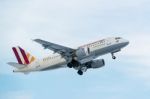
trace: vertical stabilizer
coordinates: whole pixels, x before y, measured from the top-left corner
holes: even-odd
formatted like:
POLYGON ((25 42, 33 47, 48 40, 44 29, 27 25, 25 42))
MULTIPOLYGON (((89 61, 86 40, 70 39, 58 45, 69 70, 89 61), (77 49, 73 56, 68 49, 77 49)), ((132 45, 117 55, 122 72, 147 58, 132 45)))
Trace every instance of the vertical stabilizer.
POLYGON ((25 50, 18 46, 17 47, 13 47, 12 49, 14 53, 19 64, 22 64, 27 65, 33 62, 33 60, 34 62, 36 58, 29 53, 25 51, 25 50))

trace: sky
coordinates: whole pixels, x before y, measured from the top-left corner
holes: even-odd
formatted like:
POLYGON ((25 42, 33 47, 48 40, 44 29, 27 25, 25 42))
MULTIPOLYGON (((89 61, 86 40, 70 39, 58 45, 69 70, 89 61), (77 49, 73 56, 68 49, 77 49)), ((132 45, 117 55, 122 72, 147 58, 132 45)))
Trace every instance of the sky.
POLYGON ((148 0, 0 0, 0 64, 0 99, 64 99, 68 98, 75 99, 112 99, 149 99, 150 85, 150 38, 149 40, 150 34, 150 1, 148 0), (45 50, 38 44, 37 44, 31 40, 38 38, 73 48, 76 48, 81 45, 109 37, 114 37, 116 36, 120 36, 130 41, 130 44, 120 52, 116 53, 117 59, 112 61, 110 54, 98 57, 104 59, 106 63, 105 67, 93 70, 93 69, 87 71, 83 76, 79 76, 74 69, 65 68, 52 71, 39 72, 31 73, 27 75, 11 72, 14 68, 6 64, 11 61, 16 62, 15 57, 11 49, 14 46, 20 46, 37 58, 41 58, 52 54, 51 50, 45 50))

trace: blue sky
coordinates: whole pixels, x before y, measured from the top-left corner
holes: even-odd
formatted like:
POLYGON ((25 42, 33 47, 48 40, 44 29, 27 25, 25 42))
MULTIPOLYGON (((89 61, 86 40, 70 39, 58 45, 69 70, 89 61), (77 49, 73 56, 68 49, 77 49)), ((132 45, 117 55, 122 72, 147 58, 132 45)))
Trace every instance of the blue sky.
POLYGON ((143 98, 148 99, 150 98, 149 91, 150 93, 150 56, 149 52, 150 48, 149 43, 150 45, 150 19, 150 1, 148 0, 0 0, 0 32, 1 36, 0 43, 1 50, 0 51, 1 58, 0 59, 1 66, 0 67, 0 99, 40 99, 44 98, 59 99, 64 99, 68 98, 75 99, 98 99, 102 98, 107 99, 132 99, 134 98, 139 99, 143 98), (113 36, 120 36, 125 38, 130 41, 130 45, 124 49, 120 52, 116 54, 117 60, 112 60, 110 55, 101 56, 106 62, 106 66, 102 68, 95 70, 89 70, 82 76, 78 76, 75 70, 66 68, 57 70, 51 71, 32 73, 28 75, 20 74, 16 74, 12 73, 13 67, 8 66, 6 63, 10 61, 16 61, 10 47, 19 45, 38 58, 40 58, 52 54, 52 52, 48 50, 43 50, 43 48, 37 44, 32 41, 32 39, 39 38, 43 39, 70 47, 75 48, 80 45, 81 45, 97 40, 107 37, 113 36))

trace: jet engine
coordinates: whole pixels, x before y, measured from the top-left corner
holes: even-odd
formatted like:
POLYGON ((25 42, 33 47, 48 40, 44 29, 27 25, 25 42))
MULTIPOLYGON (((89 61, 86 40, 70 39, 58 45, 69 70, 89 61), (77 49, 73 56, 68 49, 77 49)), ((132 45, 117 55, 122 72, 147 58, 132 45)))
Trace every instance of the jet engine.
POLYGON ((99 59, 97 60, 93 60, 90 65, 89 67, 92 68, 99 68, 105 65, 105 63, 104 59, 99 59))

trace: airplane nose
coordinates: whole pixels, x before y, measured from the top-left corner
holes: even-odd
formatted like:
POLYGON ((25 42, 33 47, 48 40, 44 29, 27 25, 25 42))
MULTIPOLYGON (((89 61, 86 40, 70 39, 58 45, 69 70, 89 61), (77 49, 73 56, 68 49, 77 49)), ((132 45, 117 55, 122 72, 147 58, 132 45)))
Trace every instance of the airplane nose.
POLYGON ((129 44, 129 41, 127 40, 126 39, 124 43, 125 45, 125 46, 129 44))

